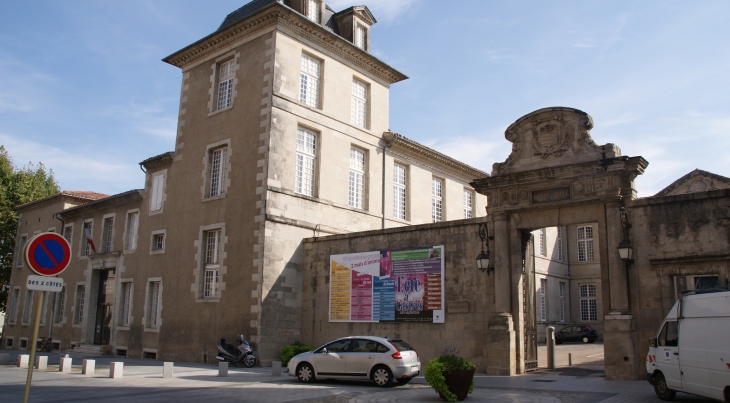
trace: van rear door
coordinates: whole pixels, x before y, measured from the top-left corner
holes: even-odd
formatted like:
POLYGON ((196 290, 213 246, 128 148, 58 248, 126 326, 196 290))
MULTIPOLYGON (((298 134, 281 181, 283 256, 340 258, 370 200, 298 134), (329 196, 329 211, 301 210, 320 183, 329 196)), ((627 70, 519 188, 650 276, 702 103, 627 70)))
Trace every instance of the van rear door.
POLYGON ((675 390, 683 390, 680 366, 679 348, 678 327, 678 323, 675 319, 665 322, 657 340, 657 345, 656 366, 664 375, 668 388, 675 390))

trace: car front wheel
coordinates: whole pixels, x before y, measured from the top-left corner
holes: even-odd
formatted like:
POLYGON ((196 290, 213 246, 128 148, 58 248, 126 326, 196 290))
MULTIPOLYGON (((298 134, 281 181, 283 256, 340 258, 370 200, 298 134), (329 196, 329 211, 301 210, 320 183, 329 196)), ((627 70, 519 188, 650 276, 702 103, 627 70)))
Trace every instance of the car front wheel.
POLYGON ((392 382, 393 378, 392 373, 388 367, 384 366, 378 366, 373 370, 372 377, 373 382, 378 386, 382 387, 387 386, 392 382))
POLYGON ((315 380, 315 376, 313 368, 309 364, 305 363, 301 364, 297 367, 296 373, 297 377, 301 382, 306 383, 310 383, 315 380))
POLYGON ((590 341, 589 337, 585 336, 582 337, 582 342, 585 343, 589 343, 590 341))
POLYGON ((676 396, 676 392, 668 388, 664 375, 660 373, 654 376, 654 387, 656 395, 662 400, 669 401, 673 400, 676 396))

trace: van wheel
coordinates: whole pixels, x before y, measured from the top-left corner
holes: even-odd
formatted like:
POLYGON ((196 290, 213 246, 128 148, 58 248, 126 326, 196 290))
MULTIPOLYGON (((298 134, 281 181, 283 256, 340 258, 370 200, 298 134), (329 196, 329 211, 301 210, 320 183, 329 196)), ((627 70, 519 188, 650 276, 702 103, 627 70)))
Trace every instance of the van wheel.
POLYGON ((657 373, 654 377, 654 387, 656 395, 662 400, 669 401, 673 400, 676 396, 676 392, 668 388, 664 375, 661 373, 657 373))

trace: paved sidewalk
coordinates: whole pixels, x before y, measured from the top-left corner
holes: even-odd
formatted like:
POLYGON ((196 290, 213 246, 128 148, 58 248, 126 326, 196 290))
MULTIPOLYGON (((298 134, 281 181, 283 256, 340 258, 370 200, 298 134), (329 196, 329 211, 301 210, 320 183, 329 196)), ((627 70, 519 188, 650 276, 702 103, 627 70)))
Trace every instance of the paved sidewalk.
MULTIPOLYGON (((72 402, 96 400, 106 402, 156 402, 185 401, 248 402, 264 403, 273 402, 302 403, 384 403, 388 402, 415 403, 442 402, 437 394, 428 386, 422 376, 403 386, 394 386, 382 389, 366 382, 348 382, 322 381, 311 384, 303 384, 285 374, 279 377, 271 377, 271 368, 229 368, 229 377, 218 377, 217 365, 205 364, 175 363, 173 378, 162 378, 162 362, 110 357, 92 357, 97 361, 94 376, 85 376, 80 374, 81 356, 75 356, 72 373, 58 373, 59 354, 42 354, 49 356, 49 370, 34 371, 30 402, 72 402), (120 379, 108 379, 110 361, 124 361, 124 377, 120 379)), ((605 403, 660 402, 650 385, 645 381, 605 381, 602 370, 574 366, 510 377, 500 377, 477 374, 475 378, 475 390, 466 402, 534 402, 557 403, 598 402, 605 403)), ((27 370, 13 365, 1 365, 0 370, 0 399, 4 402, 18 402, 22 400, 27 370)), ((714 401, 679 393, 674 401, 701 403, 714 401)), ((15 361, 19 350, 0 350, 11 355, 11 362, 15 361)))

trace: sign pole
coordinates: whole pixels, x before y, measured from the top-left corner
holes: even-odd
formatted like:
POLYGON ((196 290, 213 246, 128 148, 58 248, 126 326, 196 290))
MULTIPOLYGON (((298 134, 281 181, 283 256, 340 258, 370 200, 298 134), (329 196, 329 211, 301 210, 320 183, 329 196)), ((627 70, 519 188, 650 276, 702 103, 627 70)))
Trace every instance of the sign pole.
POLYGON ((42 312, 42 306, 44 291, 37 291, 38 293, 36 312, 34 324, 34 329, 32 338, 30 360, 29 359, 28 371, 25 388, 24 394, 23 403, 27 403, 30 389, 36 352, 36 346, 38 337, 40 317, 42 312))

